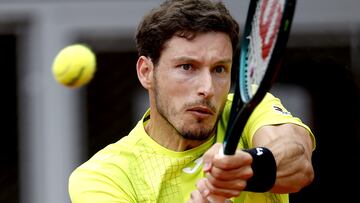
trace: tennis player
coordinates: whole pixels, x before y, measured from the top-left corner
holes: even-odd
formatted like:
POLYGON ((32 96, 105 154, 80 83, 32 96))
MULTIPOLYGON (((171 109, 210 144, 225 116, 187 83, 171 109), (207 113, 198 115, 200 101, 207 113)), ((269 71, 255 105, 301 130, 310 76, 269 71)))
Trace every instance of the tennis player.
POLYGON ((222 196, 233 202, 244 202, 248 203, 271 202, 284 203, 289 201, 288 194, 298 191, 312 182, 314 175, 311 158, 315 145, 314 136, 309 128, 300 119, 293 116, 284 108, 279 99, 269 93, 252 114, 247 124, 235 155, 222 157, 218 155, 227 125, 232 97, 229 93, 231 84, 231 69, 235 60, 234 55, 238 48, 239 36, 239 26, 221 1, 217 2, 208 0, 168 0, 152 10, 144 17, 137 30, 136 39, 139 56, 136 66, 137 73, 140 83, 148 91, 150 106, 143 117, 128 135, 102 149, 87 161, 74 170, 69 179, 69 194, 73 203, 158 202, 207 202, 210 195, 222 196), (252 165, 255 161, 263 165, 263 170, 257 174, 253 172, 252 165), (251 188, 247 186, 248 180, 262 176, 251 188), (254 154, 263 155, 264 159, 256 159, 254 154))

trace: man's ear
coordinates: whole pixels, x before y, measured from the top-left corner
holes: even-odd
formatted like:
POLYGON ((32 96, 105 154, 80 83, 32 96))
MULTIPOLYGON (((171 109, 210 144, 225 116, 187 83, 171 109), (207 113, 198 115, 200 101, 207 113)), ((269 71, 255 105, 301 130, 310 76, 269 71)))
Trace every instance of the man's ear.
POLYGON ((152 62, 149 58, 144 56, 140 56, 138 59, 136 66, 137 68, 137 72, 138 78, 140 82, 144 88, 149 89, 152 87, 153 79, 153 73, 154 67, 152 62))

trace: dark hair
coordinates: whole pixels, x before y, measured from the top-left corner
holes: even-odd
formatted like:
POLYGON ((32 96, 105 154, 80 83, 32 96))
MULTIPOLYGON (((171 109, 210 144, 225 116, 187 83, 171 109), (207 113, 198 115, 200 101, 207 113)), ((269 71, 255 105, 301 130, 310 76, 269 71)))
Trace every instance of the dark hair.
POLYGON ((157 8, 153 9, 149 14, 145 15, 137 30, 136 39, 136 44, 139 55, 143 55, 151 58, 154 64, 157 64, 164 44, 175 35, 189 39, 193 38, 197 33, 201 33, 213 31, 222 32, 228 34, 231 40, 234 54, 238 47, 239 37, 239 25, 233 18, 223 3, 219 1, 203 0, 167 0, 157 8))

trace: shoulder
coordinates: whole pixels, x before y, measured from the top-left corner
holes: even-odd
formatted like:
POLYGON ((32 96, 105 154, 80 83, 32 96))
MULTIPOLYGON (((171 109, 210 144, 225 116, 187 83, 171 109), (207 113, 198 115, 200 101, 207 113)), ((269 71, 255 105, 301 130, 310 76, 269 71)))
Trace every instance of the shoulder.
POLYGON ((116 202, 121 202, 120 199, 124 199, 128 201, 131 197, 131 188, 130 181, 126 173, 126 168, 129 164, 129 160, 125 157, 130 153, 123 153, 123 151, 127 149, 122 149, 119 144, 115 143, 106 147, 98 152, 87 161, 75 169, 71 174, 69 178, 69 193, 73 203, 80 202, 100 202, 105 199, 116 199, 116 202))
POLYGON ((131 165, 135 163, 134 152, 135 154, 135 146, 141 136, 136 135, 141 127, 137 125, 130 133, 130 134, 122 138, 116 142, 108 145, 99 151, 90 158, 75 169, 70 175, 68 185, 69 194, 73 203, 82 202, 86 202, 90 203, 101 202, 106 199, 115 202, 135 202, 133 189, 129 175, 131 165))
MULTIPOLYGON (((285 108, 281 102, 281 100, 270 93, 267 93, 263 99, 259 104, 254 110, 248 120, 243 132, 243 137, 242 141, 246 143, 245 146, 251 146, 251 141, 254 134, 260 127, 268 125, 275 125, 287 123, 291 123, 296 124, 302 126, 309 131, 313 138, 312 133, 307 125, 302 122, 299 118, 295 117, 285 108)), ((227 96, 226 103, 222 114, 218 124, 218 141, 223 139, 226 130, 232 103, 234 95, 232 93, 227 96)))

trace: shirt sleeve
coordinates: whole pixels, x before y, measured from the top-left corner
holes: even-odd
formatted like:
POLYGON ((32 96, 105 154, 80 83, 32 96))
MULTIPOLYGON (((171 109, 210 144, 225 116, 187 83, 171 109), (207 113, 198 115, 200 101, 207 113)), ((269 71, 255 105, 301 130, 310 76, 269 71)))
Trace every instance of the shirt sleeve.
POLYGON ((274 97, 271 93, 267 93, 263 100, 260 103, 254 110, 249 119, 246 125, 242 135, 245 139, 248 144, 249 142, 249 147, 252 147, 252 139, 255 133, 260 127, 268 125, 277 125, 281 124, 290 123, 298 125, 304 127, 309 133, 313 142, 313 148, 314 150, 316 145, 315 142, 315 138, 311 130, 307 125, 302 122, 300 118, 293 116, 282 104, 279 98, 274 97))
MULTIPOLYGON (((252 139, 256 131, 263 126, 270 125, 277 125, 281 124, 290 123, 298 125, 304 127, 309 133, 311 137, 313 144, 313 149, 315 149, 316 144, 314 135, 309 127, 305 124, 298 118, 293 116, 282 104, 280 100, 269 93, 267 93, 264 98, 254 110, 248 120, 244 128, 238 147, 243 148, 252 148, 252 139)), ((224 138, 226 130, 230 112, 233 94, 229 94, 224 110, 217 128, 217 142, 222 142, 224 138)))

